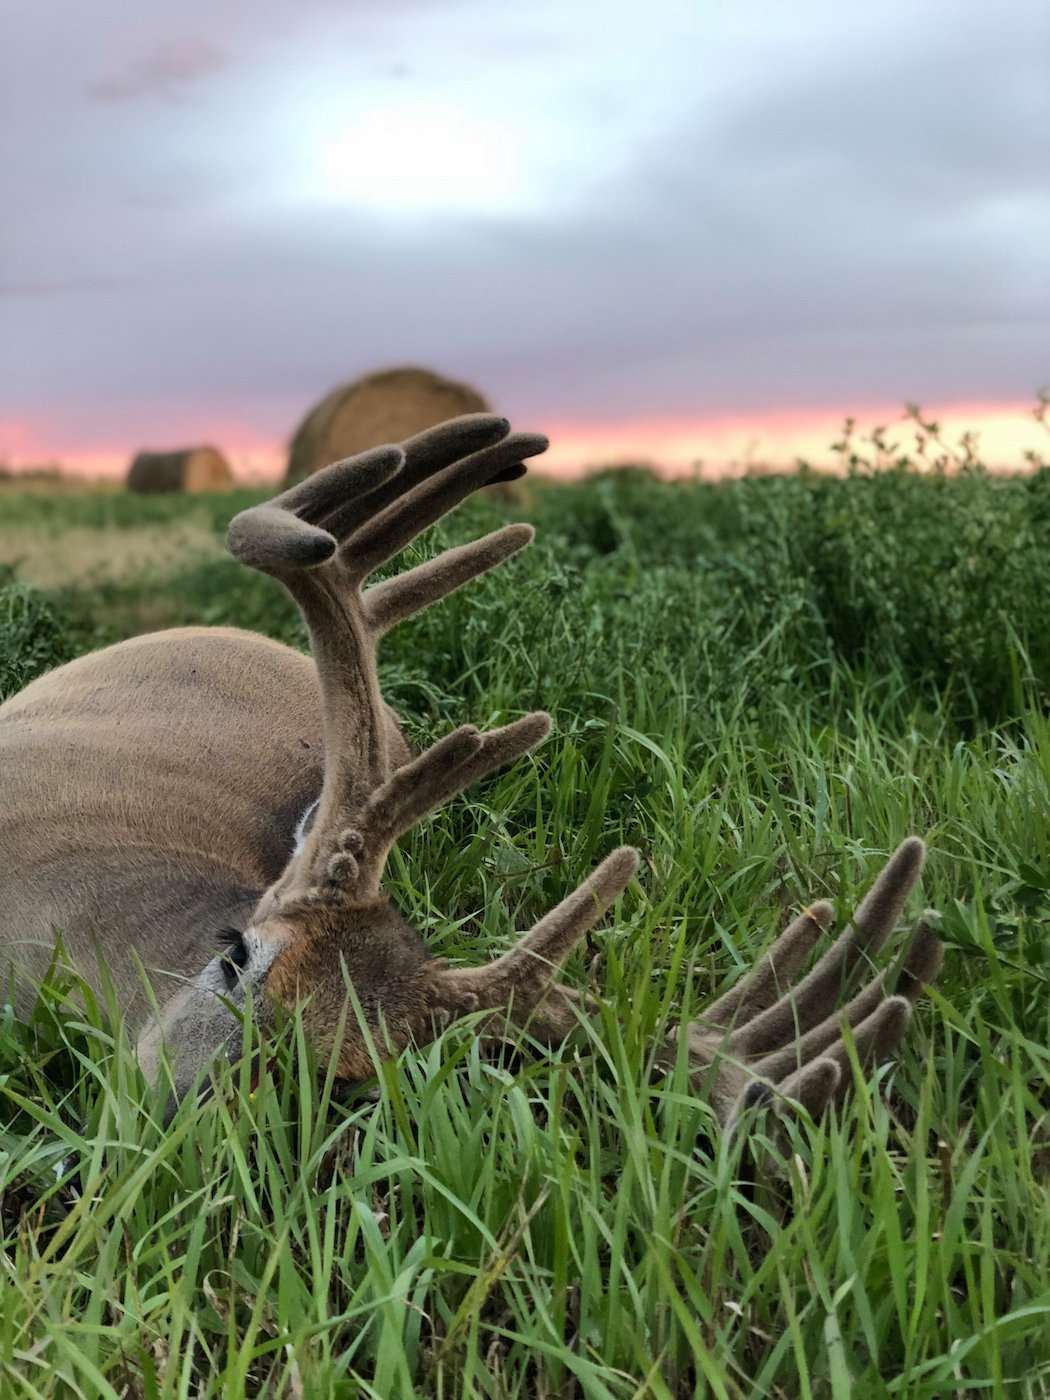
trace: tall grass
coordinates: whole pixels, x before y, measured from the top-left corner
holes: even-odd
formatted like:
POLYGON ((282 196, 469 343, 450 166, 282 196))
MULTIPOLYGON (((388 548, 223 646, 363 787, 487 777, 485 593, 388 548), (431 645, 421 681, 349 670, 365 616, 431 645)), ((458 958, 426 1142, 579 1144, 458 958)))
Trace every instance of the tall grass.
MULTIPOLYGON (((555 712, 557 734, 536 756, 475 790, 416 830, 391 861, 392 894, 441 955, 474 962, 504 946, 622 839, 643 848, 643 872, 568 974, 591 980, 606 1009, 561 1051, 482 1056, 469 1022, 378 1071, 370 1093, 344 1093, 291 1024, 268 1051, 254 1092, 247 1061, 224 1071, 212 1099, 183 1105, 165 1129, 160 1091, 143 1084, 111 1007, 80 994, 58 966, 30 1022, 0 1025, 0 1208, 5 1276, 0 1298, 0 1395, 606 1397, 1047 1394, 1050 1390, 1050 772, 1047 480, 897 473, 883 478, 766 480, 669 488, 635 475, 537 491, 529 508, 542 533, 532 552, 393 635, 384 655, 386 689, 421 739, 466 720, 490 724, 539 703, 555 712), (761 1147, 781 1168, 757 1186, 743 1140, 721 1138, 681 1073, 655 1074, 652 1050, 663 1033, 742 973, 802 899, 830 897, 844 919, 889 850, 911 830, 931 841, 922 901, 940 909, 950 955, 897 1063, 857 1089, 842 1112, 761 1147)), ((221 560, 176 573, 32 599, 53 621, 3 644, 26 677, 51 659, 159 622, 237 622, 301 642, 298 620, 271 584, 221 560)), ((500 509, 484 502, 456 518, 423 548, 477 533, 500 509)))

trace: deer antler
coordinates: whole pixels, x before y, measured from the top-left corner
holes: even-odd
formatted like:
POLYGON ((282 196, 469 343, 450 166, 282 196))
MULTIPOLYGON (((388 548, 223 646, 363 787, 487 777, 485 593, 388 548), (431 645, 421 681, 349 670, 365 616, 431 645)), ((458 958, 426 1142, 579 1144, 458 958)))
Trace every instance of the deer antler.
MULTIPOLYGON (((476 414, 447 422, 397 446, 381 447, 334 464, 268 502, 235 516, 228 531, 228 547, 241 562, 278 578, 296 600, 307 624, 321 685, 325 764, 322 792, 311 831, 272 891, 275 906, 289 910, 314 904, 339 906, 347 925, 348 911, 367 911, 375 939, 386 937, 377 914, 384 863, 394 842, 427 814, 487 774, 519 757, 547 737, 551 718, 539 711, 487 733, 463 725, 414 758, 391 742, 392 724, 380 695, 375 656, 376 642, 392 626, 505 560, 532 541, 532 527, 512 524, 365 590, 368 576, 473 491, 493 482, 512 480, 526 472, 522 460, 546 450, 545 436, 510 432, 506 419, 476 414)), ((561 1037, 573 1024, 571 991, 554 987, 554 976, 570 950, 628 883, 637 865, 637 853, 623 847, 605 860, 584 884, 538 924, 515 949, 488 966, 467 971, 449 969, 439 960, 426 960, 410 993, 387 987, 383 1016, 391 1022, 399 995, 411 1003, 405 1024, 424 1007, 441 1018, 479 1007, 505 1008, 512 999, 516 1017, 538 1008, 536 1020, 561 1037)))
MULTIPOLYGON (((540 1036, 559 1041, 577 1024, 578 995, 555 980, 564 959, 634 876, 639 856, 630 847, 617 850, 508 952, 484 967, 454 969, 429 956, 422 942, 389 907, 379 888, 392 844, 424 816, 480 778, 527 752, 548 734, 550 717, 537 711, 488 734, 464 725, 413 758, 379 695, 375 645, 387 629, 513 555, 533 538, 530 526, 508 526, 368 589, 367 577, 425 529, 482 485, 523 475, 524 460, 546 449, 544 436, 512 433, 504 419, 478 414, 440 425, 398 446, 382 447, 333 465, 231 522, 228 545, 238 559, 277 578, 295 598, 307 623, 321 687, 326 772, 312 831, 256 911, 256 924, 273 916, 282 927, 268 982, 278 1003, 322 996, 348 965, 373 1024, 395 1049, 442 1021, 472 1010, 510 1011, 540 1036)), ((816 903, 796 919, 752 973, 685 1029, 693 1078, 727 1125, 757 1096, 797 1100, 814 1112, 841 1092, 849 1056, 843 1018, 862 1061, 891 1052, 905 1031, 915 995, 938 970, 942 946, 924 922, 911 941, 896 991, 889 996, 885 976, 877 976, 838 1013, 835 1004, 891 932, 924 861, 923 843, 912 837, 892 857, 845 932, 795 988, 790 982, 833 917, 830 905, 816 903)), ((344 1048, 340 1062, 347 1074, 369 1072, 360 1044, 344 1048)), ((340 1017, 313 1007, 320 1042, 340 1017)))
MULTIPOLYGON (((524 474, 522 460, 546 450, 547 440, 540 435, 510 434, 506 419, 474 414, 431 429, 398 446, 381 447, 326 468, 271 501, 235 516, 228 533, 230 551, 243 563, 275 576, 295 598, 306 620, 321 686, 326 761, 322 794, 312 829, 294 866, 294 886, 336 888, 365 897, 376 895, 389 846, 421 817, 484 774, 524 753, 548 733, 550 719, 540 711, 484 737, 467 725, 398 770, 390 751, 390 724, 380 695, 374 644, 392 626, 513 555, 533 539, 532 527, 512 524, 363 592, 361 586, 369 575, 478 487, 524 474)), ((292 887, 291 868, 282 892, 292 887)))
POLYGON ((926 850, 921 840, 911 836, 897 848, 845 930, 798 984, 790 984, 833 917, 832 905, 822 901, 807 907, 790 925, 752 972, 708 1009, 702 1019, 685 1027, 693 1081, 712 1105, 722 1124, 731 1125, 745 1108, 771 1098, 781 1108, 796 1102, 814 1114, 842 1096, 849 1082, 849 1035, 861 1065, 890 1057, 908 1028, 913 1004, 925 984, 937 978, 944 950, 930 925, 936 916, 927 914, 914 929, 892 995, 887 972, 874 976, 844 1007, 838 1005, 887 940, 922 869, 926 850))

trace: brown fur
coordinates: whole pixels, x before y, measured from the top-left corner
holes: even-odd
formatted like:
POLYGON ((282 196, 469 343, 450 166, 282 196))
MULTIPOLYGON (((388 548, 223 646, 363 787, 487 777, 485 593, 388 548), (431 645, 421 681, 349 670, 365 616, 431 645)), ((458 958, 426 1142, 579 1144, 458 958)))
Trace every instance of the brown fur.
MULTIPOLYGON (((304 1022, 315 1046, 325 1058, 332 1051, 334 1029, 340 1024, 349 980, 374 1043, 391 1054, 402 1050, 412 1038, 426 1039, 433 1007, 423 970, 433 959, 421 937, 383 897, 363 905, 341 900, 283 908, 279 918, 296 929, 296 940, 288 944, 273 963, 265 986, 268 999, 288 1013, 301 1005, 304 1022)), ((347 1079, 367 1079, 373 1069, 369 1050, 351 1009, 339 1054, 339 1073, 347 1079)))
POLYGON ((295 822, 321 786, 323 748, 317 679, 310 658, 260 636, 232 629, 185 628, 137 638, 86 656, 35 681, 0 708, 0 766, 5 776, 0 818, 0 944, 19 944, 19 971, 35 982, 46 968, 57 932, 78 968, 91 980, 98 946, 136 1022, 146 1009, 134 957, 145 963, 161 1001, 172 989, 166 974, 189 977, 214 954, 216 931, 246 909, 281 872, 291 853, 295 822))

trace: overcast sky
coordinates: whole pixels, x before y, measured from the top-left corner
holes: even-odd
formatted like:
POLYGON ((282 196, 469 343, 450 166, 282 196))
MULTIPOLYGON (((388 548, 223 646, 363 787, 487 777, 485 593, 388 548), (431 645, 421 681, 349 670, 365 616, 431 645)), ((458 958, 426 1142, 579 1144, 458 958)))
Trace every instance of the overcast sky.
POLYGON ((727 0, 530 0, 519 7, 490 0, 193 0, 132 6, 121 0, 8 0, 0 40, 0 150, 5 212, 0 239, 0 458, 101 456, 210 436, 243 453, 280 443, 305 408, 334 383, 384 365, 416 361, 469 380, 523 424, 601 435, 629 425, 686 433, 705 424, 859 412, 905 401, 1015 409, 1050 380, 1050 7, 1045 0, 727 0))

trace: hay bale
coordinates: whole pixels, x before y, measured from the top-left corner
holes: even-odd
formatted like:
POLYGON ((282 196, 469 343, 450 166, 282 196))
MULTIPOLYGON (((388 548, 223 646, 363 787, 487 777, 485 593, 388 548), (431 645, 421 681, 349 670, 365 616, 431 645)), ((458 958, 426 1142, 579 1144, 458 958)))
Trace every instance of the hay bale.
POLYGON ((304 418, 291 440, 285 484, 291 484, 335 461, 382 444, 398 442, 440 422, 462 414, 489 411, 488 402, 473 388, 424 369, 405 367, 376 372, 329 392, 304 418))
POLYGON ((174 492, 195 493, 230 490, 234 483, 233 472, 226 458, 215 448, 208 446, 166 452, 140 451, 132 461, 127 478, 127 490, 138 493, 166 493, 174 492))

